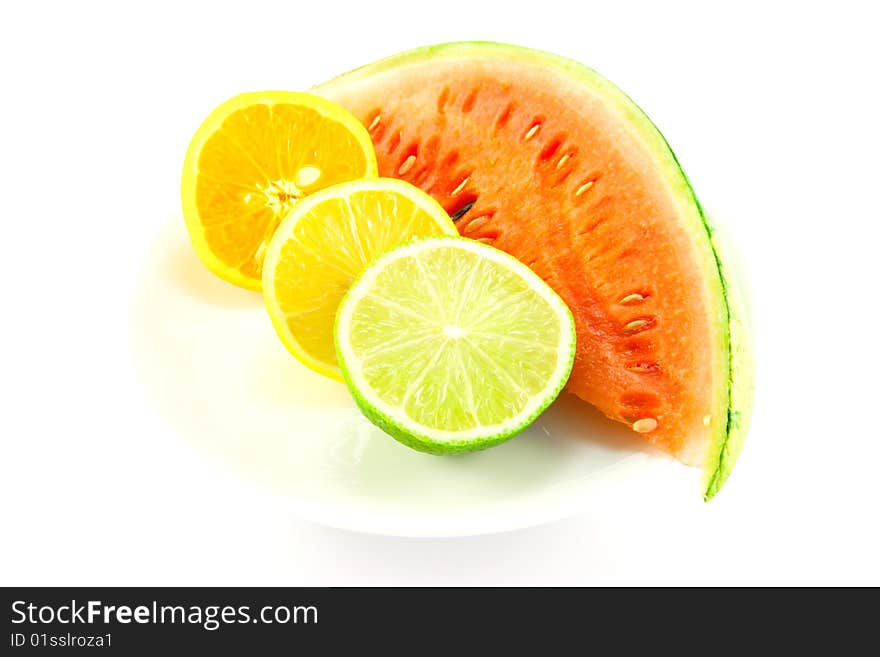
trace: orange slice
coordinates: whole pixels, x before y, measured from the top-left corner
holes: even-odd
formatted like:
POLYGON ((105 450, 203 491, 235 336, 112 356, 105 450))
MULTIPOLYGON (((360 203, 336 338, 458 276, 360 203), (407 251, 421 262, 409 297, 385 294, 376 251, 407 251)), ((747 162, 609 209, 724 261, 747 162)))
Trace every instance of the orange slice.
POLYGON ((377 175, 375 154, 368 132, 357 119, 335 103, 306 93, 277 91, 240 94, 217 107, 201 125, 191 142, 185 158, 181 189, 184 218, 196 252, 207 267, 222 279, 249 289, 260 290, 263 255, 270 239, 284 216, 304 197, 336 183, 377 175))

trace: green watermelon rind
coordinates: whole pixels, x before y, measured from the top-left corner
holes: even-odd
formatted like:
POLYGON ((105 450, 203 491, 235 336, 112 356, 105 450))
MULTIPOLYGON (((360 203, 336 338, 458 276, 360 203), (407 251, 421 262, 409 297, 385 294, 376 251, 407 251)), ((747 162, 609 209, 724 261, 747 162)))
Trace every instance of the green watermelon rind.
POLYGON ((704 498, 708 502, 718 493, 729 477, 743 447, 750 423, 754 400, 754 363, 752 353, 752 341, 740 287, 728 264, 729 260, 725 254, 725 246, 707 218, 706 222, 724 291, 724 297, 728 310, 728 355, 729 361, 728 392, 729 398, 726 434, 723 439, 710 445, 704 468, 705 485, 704 498))
POLYGON ((514 45, 485 41, 441 43, 396 54, 341 75, 313 88, 312 93, 333 97, 334 87, 367 82, 375 75, 440 55, 466 58, 470 54, 482 57, 494 55, 509 60, 520 59, 559 70, 585 86, 611 104, 638 133, 662 170, 666 172, 665 178, 682 205, 691 212, 683 212, 682 216, 692 221, 691 233, 697 241, 694 245, 704 258, 703 269, 717 271, 716 280, 709 280, 711 296, 716 302, 716 322, 721 328, 721 342, 727 358, 719 357, 719 364, 727 368, 727 419, 723 430, 716 433, 708 447, 703 465, 704 499, 708 501, 715 496, 729 477, 742 448, 750 419, 753 402, 753 367, 749 332, 744 319, 744 308, 738 287, 724 257, 724 248, 717 233, 700 203, 688 178, 669 144, 657 127, 629 96, 595 71, 576 61, 558 55, 514 45))
POLYGON ((687 175, 670 145, 660 130, 632 99, 625 96, 638 112, 642 121, 647 123, 661 140, 675 164, 678 173, 685 183, 692 202, 698 211, 712 251, 722 290, 721 299, 728 327, 725 333, 728 359, 728 400, 725 430, 708 447, 703 469, 704 483, 704 500, 708 502, 719 492, 731 474, 744 444, 750 423, 754 399, 754 366, 750 331, 746 320, 745 305, 736 277, 730 268, 725 246, 717 230, 699 200, 687 175))

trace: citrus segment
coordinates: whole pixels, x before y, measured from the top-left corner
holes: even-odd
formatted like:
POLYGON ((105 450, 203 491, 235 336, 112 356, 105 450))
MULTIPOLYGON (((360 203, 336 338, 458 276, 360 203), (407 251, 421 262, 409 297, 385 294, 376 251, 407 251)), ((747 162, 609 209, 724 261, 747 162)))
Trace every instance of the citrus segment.
POLYGON ((402 181, 387 179, 350 181, 321 191, 299 203, 282 223, 268 247, 263 274, 263 287, 266 306, 279 336, 291 352, 305 364, 318 372, 341 380, 333 343, 333 327, 339 302, 357 276, 379 254, 414 237, 436 235, 457 235, 453 222, 439 204, 419 189, 402 181))
POLYGON ((370 419, 400 441, 423 452, 448 453, 482 449, 501 442, 525 428, 555 399, 567 380, 574 359, 575 342, 574 321, 563 301, 529 268, 497 249, 463 238, 428 238, 393 250, 372 264, 352 287, 339 308, 335 334, 340 367, 358 405, 370 419))
POLYGON ((181 191, 185 220, 196 251, 205 264, 221 278, 247 288, 260 290, 262 262, 267 243, 284 215, 305 196, 339 182, 376 175, 375 155, 367 132, 353 116, 334 103, 306 93, 270 91, 238 95, 216 108, 198 130, 190 145, 185 160, 181 191))

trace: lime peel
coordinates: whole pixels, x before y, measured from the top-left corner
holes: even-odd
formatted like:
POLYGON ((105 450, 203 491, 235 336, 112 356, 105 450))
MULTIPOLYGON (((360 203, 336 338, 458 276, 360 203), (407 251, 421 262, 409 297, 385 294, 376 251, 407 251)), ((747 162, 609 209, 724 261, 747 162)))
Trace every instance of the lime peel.
POLYGON ((358 406, 372 422, 401 442, 417 450, 439 454, 473 451, 490 447, 511 438, 532 423, 561 392, 570 374, 575 352, 575 329, 572 314, 560 297, 528 267, 501 250, 461 237, 430 237, 416 240, 385 253, 361 274, 340 303, 334 331, 338 365, 358 406), (374 333, 368 338, 383 348, 368 352, 358 345, 357 331, 374 333), (423 301, 418 311, 402 312, 406 305, 394 300, 395 294, 423 301), (414 398, 422 403, 416 406, 431 422, 421 421, 406 409, 414 398), (388 308, 387 322, 372 321, 375 308, 388 308), (534 342, 510 329, 519 322, 528 323, 522 335, 537 337, 534 342), (408 377, 405 358, 409 355, 420 365, 413 367, 414 376, 408 377), (445 297, 430 287, 430 280, 439 281, 448 293, 445 297), (410 291, 382 286, 395 280, 397 285, 412 284, 410 291), (430 336, 433 340, 411 338, 412 328, 430 336), (407 277, 393 275, 396 269, 421 272, 407 277), (461 296, 466 291, 476 295, 484 304, 468 303, 474 299, 461 296), (364 364, 369 356, 377 364, 369 374, 364 364), (451 429, 444 425, 444 420, 460 426, 451 429), (535 318, 542 318, 544 326, 536 326, 535 318), (432 376, 433 388, 423 380, 432 376), (382 335, 383 328, 390 326, 389 335, 382 335), (479 414, 494 421, 479 421, 479 414), (388 386, 377 391, 377 382, 388 386), (552 337, 553 344, 539 342, 552 337), (383 379, 381 372, 394 373, 383 379), (399 386, 407 386, 403 396, 399 386))

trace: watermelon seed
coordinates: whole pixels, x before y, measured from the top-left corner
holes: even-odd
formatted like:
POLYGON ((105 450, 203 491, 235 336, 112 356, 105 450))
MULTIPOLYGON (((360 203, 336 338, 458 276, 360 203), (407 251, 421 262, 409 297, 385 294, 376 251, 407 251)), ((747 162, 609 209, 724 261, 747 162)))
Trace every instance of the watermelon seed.
POLYGON ((653 344, 650 340, 643 338, 636 337, 626 341, 620 346, 620 350, 624 353, 636 356, 647 356, 653 352, 655 348, 653 344))
POLYGON ((473 218, 468 223, 466 227, 468 231, 473 231, 478 230, 488 222, 492 218, 492 214, 484 214, 473 218))
POLYGON ((368 129, 369 131, 373 131, 379 124, 381 120, 381 115, 377 114, 373 119, 369 125, 368 129))
POLYGON ((556 170, 559 170, 570 158, 570 154, 564 154, 558 161, 556 166, 556 170))
POLYGON ((633 423, 632 427, 635 432, 642 433, 648 433, 655 430, 657 428, 658 424, 657 420, 653 418, 642 418, 633 423))
MULTIPOLYGON (((414 175, 411 182, 414 186, 422 187, 426 179, 427 179, 431 172, 429 167, 424 167, 414 175)), ((428 189, 422 188, 426 191, 428 189)))
POLYGON ((388 146, 388 153, 390 154, 394 152, 399 145, 402 139, 402 131, 398 131, 392 138, 388 146))
POLYGON ((476 239, 476 241, 484 243, 488 245, 490 245, 494 242, 496 238, 494 237, 481 237, 476 239))
POLYGON ((470 176, 466 176, 459 184, 451 193, 451 196, 457 196, 465 187, 469 181, 470 176))
POLYGON ((654 318, 638 318, 627 323, 624 327, 624 331, 627 333, 634 333, 642 331, 654 325, 654 318))
POLYGON ((466 203, 454 212, 449 215, 453 221, 457 221, 463 217, 473 206, 476 201, 475 199, 466 203))
POLYGON ((437 106, 437 111, 441 113, 445 112, 445 106, 449 99, 450 93, 450 89, 447 85, 442 91, 438 97, 437 106))
POLYGON ((459 154, 457 150, 453 150, 446 154, 441 163, 440 166, 441 169, 447 169, 452 167, 456 163, 459 158, 459 154))
POLYGON ((402 176, 409 172, 415 164, 416 160, 416 156, 411 154, 407 157, 399 167, 397 171, 398 175, 402 176))
MULTIPOLYGON (((565 167, 559 174, 553 183, 554 188, 556 186, 562 185, 571 174, 575 168, 572 167, 565 167)), ((573 157, 574 155, 573 153, 568 157, 573 157)))
MULTIPOLYGON (((654 393, 648 392, 627 392, 621 396, 620 401, 623 406, 631 408, 642 408, 655 406, 659 403, 659 399, 654 393)), ((628 418, 630 422, 637 421, 640 417, 637 416, 628 418)))
POLYGON ((462 106, 462 113, 468 113, 473 109, 478 92, 478 88, 474 88, 471 92, 467 97, 464 102, 462 106))
POLYGON ((641 294, 637 293, 632 293, 621 298, 618 302, 621 305, 628 306, 637 305, 641 303, 645 300, 645 296, 641 294))
POLYGON ((703 416, 702 421, 703 425, 708 427, 711 421, 711 414, 708 414, 703 416))
POLYGON ((541 126, 541 122, 534 122, 525 134, 523 138, 524 141, 528 141, 537 133, 541 126))
POLYGON ((563 143, 565 137, 564 135, 558 136, 549 142, 542 150, 539 155, 539 163, 545 162, 551 159, 563 143))
POLYGON ((639 373, 654 373, 659 372, 659 366, 657 363, 649 362, 639 362, 627 366, 626 369, 629 371, 639 373))
POLYGON ((496 128, 503 128, 509 121, 512 115, 515 106, 512 102, 507 104, 507 105, 501 113, 496 120, 495 124, 496 128))
POLYGON ((589 180, 582 183, 575 193, 575 196, 580 196, 591 188, 594 184, 596 180, 589 180))
POLYGON ((583 230, 578 234, 582 235, 587 234, 596 230, 602 224, 609 220, 609 217, 606 213, 600 216, 583 230))

